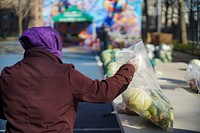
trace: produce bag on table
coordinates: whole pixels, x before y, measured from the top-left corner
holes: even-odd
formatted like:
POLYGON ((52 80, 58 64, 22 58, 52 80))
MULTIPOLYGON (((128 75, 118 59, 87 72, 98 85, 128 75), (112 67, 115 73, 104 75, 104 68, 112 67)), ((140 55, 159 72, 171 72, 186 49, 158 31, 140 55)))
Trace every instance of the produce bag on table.
POLYGON ((172 131, 173 127, 174 115, 173 108, 169 100, 165 96, 161 90, 161 89, 158 82, 153 68, 147 55, 146 50, 142 41, 139 41, 135 43, 135 44, 128 48, 123 49, 119 51, 117 51, 115 57, 117 62, 122 64, 126 63, 129 59, 134 58, 138 59, 138 66, 137 70, 134 75, 134 77, 127 89, 127 90, 122 93, 122 97, 123 101, 128 109, 129 110, 133 111, 139 115, 151 121, 158 126, 168 131, 172 131))

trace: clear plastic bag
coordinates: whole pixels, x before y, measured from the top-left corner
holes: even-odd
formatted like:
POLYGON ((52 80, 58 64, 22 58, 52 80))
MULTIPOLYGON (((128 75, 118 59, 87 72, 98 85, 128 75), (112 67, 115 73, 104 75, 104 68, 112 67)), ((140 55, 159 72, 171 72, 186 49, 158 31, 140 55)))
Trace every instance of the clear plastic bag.
POLYGON ((194 60, 191 60, 186 71, 185 77, 185 81, 189 84, 191 89, 196 92, 199 93, 200 93, 200 60, 196 59, 192 59, 194 60))
POLYGON ((146 50, 142 41, 139 41, 135 43, 135 44, 128 48, 116 52, 116 61, 121 64, 126 63, 129 59, 133 58, 133 57, 138 59, 138 67, 133 79, 125 92, 122 93, 123 102, 124 102, 129 110, 135 111, 136 113, 145 118, 151 121, 158 126, 168 131, 172 131, 173 127, 174 115, 173 108, 170 102, 165 96, 161 90, 161 89, 158 82, 153 68, 147 55, 146 50))

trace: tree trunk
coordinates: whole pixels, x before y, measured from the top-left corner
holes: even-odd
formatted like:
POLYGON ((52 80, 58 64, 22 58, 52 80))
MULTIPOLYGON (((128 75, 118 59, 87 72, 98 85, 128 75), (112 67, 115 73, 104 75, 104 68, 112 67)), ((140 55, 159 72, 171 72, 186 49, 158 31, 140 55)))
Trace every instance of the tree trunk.
POLYGON ((157 3, 157 32, 161 32, 162 28, 161 30, 162 26, 161 28, 161 18, 162 12, 161 14, 162 10, 161 12, 162 8, 161 10, 162 2, 162 0, 158 0, 157 3))
POLYGON ((165 14, 165 32, 168 32, 168 24, 167 26, 168 20, 168 15, 169 1, 167 0, 165 0, 166 11, 165 14))
POLYGON ((188 43, 187 36, 186 22, 185 21, 184 12, 183 7, 184 9, 184 0, 180 0, 178 1, 179 5, 180 19, 180 24, 181 28, 180 26, 181 30, 181 42, 185 44, 187 44, 188 43))
POLYGON ((11 1, 13 2, 13 6, 15 10, 16 14, 18 17, 18 24, 19 32, 19 36, 22 34, 23 30, 23 20, 26 16, 27 17, 28 14, 30 10, 30 5, 31 1, 29 0, 14 0, 16 1, 11 1))
POLYGON ((18 18, 18 23, 19 31, 19 35, 20 37, 23 31, 23 25, 22 27, 23 22, 22 24, 23 19, 21 15, 19 15, 18 18))
MULTIPOLYGON (((147 38, 147 34, 149 31, 149 23, 148 10, 148 1, 146 0, 144 0, 145 5, 144 6, 144 10, 146 18, 146 22, 144 23, 146 23, 145 28, 145 39, 148 39, 147 38)), ((145 40, 145 41, 146 41, 147 40, 145 40)))

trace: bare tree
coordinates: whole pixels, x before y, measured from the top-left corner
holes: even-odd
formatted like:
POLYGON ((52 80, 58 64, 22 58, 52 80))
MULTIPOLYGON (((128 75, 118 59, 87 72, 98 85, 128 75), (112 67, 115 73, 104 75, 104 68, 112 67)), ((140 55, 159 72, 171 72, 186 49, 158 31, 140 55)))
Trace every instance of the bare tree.
POLYGON ((193 35, 189 38, 193 43, 193 50, 196 48, 194 47, 199 48, 200 48, 200 1, 198 0, 185 0, 185 2, 190 11, 189 20, 190 20, 189 23, 190 30, 189 28, 189 33, 193 35))
POLYGON ((9 7, 12 3, 12 0, 1 0, 0 3, 0 9, 4 9, 9 7))
POLYGON ((146 41, 147 37, 147 33, 149 32, 149 21, 148 8, 148 0, 144 0, 144 8, 145 22, 145 29, 143 29, 144 33, 143 39, 146 41))
POLYGON ((31 1, 29 0, 14 0, 13 2, 12 0, 14 8, 16 12, 16 14, 18 17, 19 34, 20 35, 22 34, 23 30, 23 22, 22 24, 23 19, 27 16, 30 11, 30 5, 31 1))
POLYGON ((30 6, 31 0, 1 0, 0 3, 0 9, 11 8, 9 9, 13 10, 13 8, 16 15, 17 17, 18 15, 18 21, 19 35, 21 35, 23 31, 23 23, 22 23, 24 18, 27 17, 27 16, 30 11, 30 6))
POLYGON ((180 19, 181 33, 181 42, 185 44, 187 44, 188 41, 187 36, 187 32, 185 19, 184 14, 185 16, 184 9, 184 0, 178 0, 179 7, 180 19))
POLYGON ((169 17, 168 19, 168 15, 169 15, 168 11, 170 4, 168 0, 165 0, 166 11, 165 12, 165 31, 166 33, 168 29, 168 25, 167 25, 169 17))

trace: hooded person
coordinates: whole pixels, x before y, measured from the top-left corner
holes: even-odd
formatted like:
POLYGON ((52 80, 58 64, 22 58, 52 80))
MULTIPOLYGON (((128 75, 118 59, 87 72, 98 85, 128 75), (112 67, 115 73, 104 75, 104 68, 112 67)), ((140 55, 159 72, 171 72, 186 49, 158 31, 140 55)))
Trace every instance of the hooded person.
POLYGON ((24 31, 19 40, 23 48, 26 50, 30 49, 32 47, 37 47, 46 50, 55 55, 60 59, 61 59, 62 53, 62 42, 59 33, 53 28, 49 26, 45 27, 34 27, 24 31))
POLYGON ((76 116, 78 102, 83 101, 88 102, 103 103, 110 102, 120 94, 127 88, 133 77, 137 64, 133 59, 121 66, 114 76, 103 80, 93 80, 76 70, 73 64, 63 63, 61 59, 62 55, 62 42, 59 34, 53 27, 32 27, 32 28, 25 30, 19 39, 22 46, 25 50, 23 59, 12 66, 8 66, 3 69, 1 73, 0 84, 0 118, 7 120, 6 127, 6 132, 9 133, 24 132, 28 133, 33 132, 33 133, 48 132, 72 133, 76 116))

